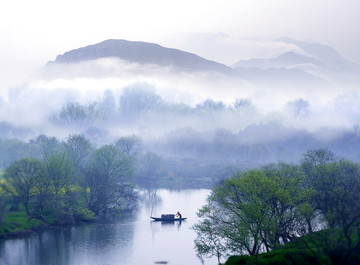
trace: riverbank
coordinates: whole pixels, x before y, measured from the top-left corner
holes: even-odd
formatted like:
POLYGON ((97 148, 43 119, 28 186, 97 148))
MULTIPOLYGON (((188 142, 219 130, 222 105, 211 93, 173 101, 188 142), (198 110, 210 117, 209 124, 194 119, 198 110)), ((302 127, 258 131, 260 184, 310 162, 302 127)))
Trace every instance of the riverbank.
POLYGON ((0 238, 12 238, 25 236, 30 234, 35 231, 39 231, 47 228, 49 225, 42 221, 34 219, 29 220, 28 216, 27 216, 26 212, 20 211, 11 211, 4 214, 3 221, 0 225, 0 238))
POLYGON ((95 222, 96 218, 92 215, 83 216, 81 220, 74 221, 74 218, 69 218, 70 222, 61 223, 56 223, 55 221, 51 222, 52 221, 45 222, 38 219, 29 219, 29 218, 25 211, 21 210, 16 211, 9 211, 4 214, 2 222, 0 224, 0 238, 14 238, 21 237, 29 235, 34 232, 43 231, 52 227, 60 226, 61 227, 66 227, 74 225, 82 225, 80 224, 95 222))

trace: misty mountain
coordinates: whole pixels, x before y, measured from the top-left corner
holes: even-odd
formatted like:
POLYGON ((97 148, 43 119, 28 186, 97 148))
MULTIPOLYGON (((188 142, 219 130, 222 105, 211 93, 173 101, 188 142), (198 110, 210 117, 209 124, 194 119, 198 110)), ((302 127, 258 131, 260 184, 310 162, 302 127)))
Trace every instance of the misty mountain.
POLYGON ((307 55, 312 57, 322 62, 328 66, 335 69, 340 70, 346 70, 353 71, 351 70, 360 71, 360 66, 341 57, 341 56, 336 50, 329 46, 316 43, 300 41, 295 40, 290 38, 285 37, 277 40, 277 41, 282 42, 288 44, 292 44, 298 47, 304 51, 307 55))
POLYGON ((299 41, 288 38, 274 39, 274 43, 279 43, 283 46, 287 45, 288 49, 276 57, 260 58, 241 60, 231 66, 227 66, 218 62, 205 59, 195 54, 176 49, 164 47, 154 43, 111 39, 95 44, 69 51, 57 56, 55 61, 49 63, 45 71, 48 76, 64 77, 69 76, 83 76, 93 77, 101 75, 112 76, 124 75, 128 70, 127 66, 131 67, 132 74, 143 76, 144 73, 152 73, 154 78, 159 74, 176 74, 180 72, 187 73, 205 73, 205 76, 197 75, 197 77, 214 80, 227 80, 235 84, 244 81, 257 86, 265 86, 269 87, 280 86, 284 87, 319 86, 325 87, 331 84, 356 84, 360 82, 360 66, 344 59, 337 51, 327 45, 299 41), (122 66, 113 69, 110 63, 102 64, 97 61, 105 58, 118 59, 122 66), (82 68, 75 68, 81 64, 82 68), (218 78, 217 74, 224 76, 218 78))
POLYGON ((241 67, 246 68, 251 68, 268 69, 275 68, 273 69, 286 68, 291 68, 297 65, 302 64, 310 64, 314 66, 321 67, 325 67, 325 64, 319 61, 312 57, 308 56, 301 55, 297 53, 293 52, 287 52, 275 58, 259 58, 239 61, 231 67, 237 68, 241 67))
POLYGON ((328 83, 322 77, 311 74, 301 69, 283 68, 271 68, 263 69, 255 67, 237 67, 236 70, 238 71, 242 78, 247 80, 257 85, 269 85, 267 86, 276 85, 283 85, 289 87, 305 86, 309 85, 313 85, 322 86, 328 83))
POLYGON ((63 64, 64 63, 75 63, 103 58, 117 58, 131 63, 146 64, 151 64, 168 67, 170 66, 183 71, 214 71, 222 73, 230 73, 234 71, 231 68, 225 65, 213 61, 207 60, 197 55, 176 49, 163 47, 157 44, 145 42, 110 39, 96 44, 69 51, 56 57, 55 63, 63 64))
MULTIPOLYGON (((171 67, 173 70, 192 73, 197 72, 219 73, 229 77, 249 81, 254 84, 279 85, 291 85, 324 84, 323 75, 315 74, 300 67, 294 67, 301 65, 311 65, 318 68, 326 68, 326 65, 312 57, 300 55, 295 53, 288 53, 274 59, 255 59, 244 61, 240 61, 231 67, 225 65, 217 62, 205 59, 195 54, 176 49, 163 47, 157 44, 137 41, 118 40, 112 39, 92 45, 72 50, 57 56, 55 61, 50 63, 50 65, 58 65, 83 63, 105 58, 116 58, 121 60, 126 63, 137 63, 141 67, 149 65, 153 65, 163 67, 171 67)), ((102 69, 97 72, 102 72, 107 70, 102 69)), ((71 72, 76 74, 76 71, 71 70, 71 72)))
POLYGON ((321 76, 313 73, 312 69, 326 68, 326 66, 321 62, 311 57, 298 54, 294 52, 287 52, 275 58, 256 59, 242 60, 233 65, 232 67, 242 73, 249 80, 256 82, 263 81, 261 82, 282 83, 291 82, 295 84, 313 84, 315 83, 320 85, 325 83, 321 76))
POLYGON ((247 69, 252 72, 258 71, 259 73, 268 72, 277 72, 281 78, 281 73, 285 75, 287 71, 296 69, 302 71, 302 73, 298 72, 300 78, 320 78, 329 81, 359 81, 360 66, 341 57, 341 55, 334 49, 328 46, 315 43, 297 41, 289 38, 281 38, 275 41, 293 45, 297 52, 293 51, 283 53, 279 56, 272 58, 260 58, 244 60, 241 60, 231 66, 234 68, 243 71, 247 69))

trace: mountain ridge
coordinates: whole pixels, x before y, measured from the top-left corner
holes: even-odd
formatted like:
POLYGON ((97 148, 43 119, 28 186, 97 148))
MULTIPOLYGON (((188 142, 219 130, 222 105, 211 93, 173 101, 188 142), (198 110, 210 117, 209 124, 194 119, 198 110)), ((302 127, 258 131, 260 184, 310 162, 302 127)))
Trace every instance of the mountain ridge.
POLYGON ((143 64, 156 64, 162 66, 173 66, 182 70, 195 71, 214 71, 224 73, 229 73, 234 72, 232 68, 214 61, 205 59, 195 54, 172 48, 167 48, 154 43, 138 41, 129 41, 121 39, 110 39, 99 43, 83 47, 66 52, 62 55, 58 55, 53 63, 77 63, 82 61, 95 60, 101 58, 107 58, 112 57, 119 58, 123 60, 143 64))
POLYGON ((258 58, 246 60, 241 60, 231 66, 228 66, 212 60, 208 60, 196 54, 177 49, 164 47, 158 44, 154 43, 139 41, 130 41, 122 39, 109 39, 101 42, 65 52, 65 53, 56 57, 55 61, 48 62, 51 64, 72 64, 105 58, 118 58, 125 62, 136 63, 141 67, 144 65, 157 65, 163 67, 170 67, 176 73, 177 71, 194 73, 195 72, 219 73, 229 77, 245 80, 257 84, 271 83, 275 84, 279 83, 286 84, 306 84, 314 83, 318 84, 336 81, 337 82, 347 80, 358 82, 359 80, 360 67, 353 63, 342 58, 335 49, 325 45, 314 43, 297 41, 289 38, 282 38, 275 41, 289 43, 298 47, 297 51, 287 51, 274 58, 258 58))

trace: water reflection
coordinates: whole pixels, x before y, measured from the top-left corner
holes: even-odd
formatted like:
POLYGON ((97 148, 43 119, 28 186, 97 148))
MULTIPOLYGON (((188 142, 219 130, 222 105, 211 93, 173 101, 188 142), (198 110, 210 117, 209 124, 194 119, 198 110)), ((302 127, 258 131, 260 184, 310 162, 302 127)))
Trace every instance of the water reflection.
MULTIPOLYGON (((196 212, 204 203, 209 190, 185 190, 179 191, 159 190, 155 192, 144 191, 142 195, 142 201, 139 205, 139 210, 123 219, 119 220, 106 220, 97 223, 65 228, 56 228, 40 233, 36 233, 21 239, 0 240, 0 264, 9 265, 43 265, 126 265, 155 264, 155 262, 167 262, 171 265, 190 264, 202 264, 196 256, 193 247, 195 232, 189 228, 196 222, 196 212), (151 209, 158 217, 163 213, 175 213, 180 210, 188 220, 180 222, 155 222, 150 219, 151 209)), ((206 262, 206 264, 216 264, 216 260, 206 262)))

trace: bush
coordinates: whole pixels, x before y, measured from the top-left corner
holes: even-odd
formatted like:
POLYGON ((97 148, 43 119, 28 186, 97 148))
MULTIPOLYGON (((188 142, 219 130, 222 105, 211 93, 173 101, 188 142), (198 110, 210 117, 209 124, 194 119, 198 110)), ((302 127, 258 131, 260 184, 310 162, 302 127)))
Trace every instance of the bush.
POLYGON ((260 254, 258 259, 259 263, 259 264, 270 265, 295 265, 312 264, 316 264, 317 262, 316 257, 309 251, 300 250, 296 249, 280 249, 282 250, 277 250, 267 253, 261 255, 260 254))
POLYGON ((86 222, 90 222, 95 220, 95 214, 93 212, 86 208, 78 208, 74 210, 74 219, 77 221, 86 222))
POLYGON ((244 255, 240 256, 233 256, 229 257, 225 264, 223 265, 238 265, 253 264, 253 257, 244 255))

